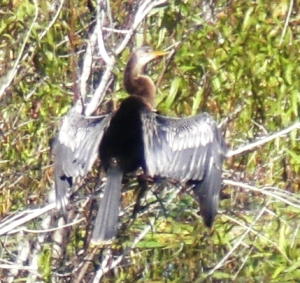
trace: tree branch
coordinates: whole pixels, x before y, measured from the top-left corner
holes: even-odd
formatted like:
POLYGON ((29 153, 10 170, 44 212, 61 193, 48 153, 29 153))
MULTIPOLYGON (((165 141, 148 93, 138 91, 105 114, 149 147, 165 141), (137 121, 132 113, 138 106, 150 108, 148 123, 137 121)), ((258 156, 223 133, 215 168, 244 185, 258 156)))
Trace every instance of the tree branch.
MULTIPOLYGON (((98 46, 101 55, 103 59, 107 65, 99 85, 96 89, 91 100, 88 104, 85 113, 88 116, 92 115, 100 105, 104 97, 109 84, 111 78, 112 72, 115 62, 115 57, 109 57, 105 48, 103 38, 103 33, 104 29, 103 22, 103 17, 99 14, 101 14, 100 8, 97 14, 97 18, 102 19, 101 25, 99 19, 98 30, 98 37, 100 36, 100 39, 98 38, 98 46)), ((147 0, 142 2, 136 13, 132 26, 127 32, 124 38, 117 48, 112 52, 117 57, 125 48, 129 42, 134 32, 152 9, 163 4, 167 2, 166 0, 159 0, 155 1, 151 0, 147 0)), ((101 1, 98 2, 101 4, 101 1)))
POLYGON ((7 75, 3 78, 0 81, 0 85, 2 85, 0 89, 0 99, 1 99, 5 92, 5 91, 10 85, 13 79, 16 74, 19 67, 20 62, 22 59, 23 54, 28 40, 34 26, 37 20, 38 16, 38 11, 39 11, 38 7, 37 0, 33 0, 33 1, 35 8, 35 14, 32 22, 26 35, 17 58, 15 61, 13 66, 11 70, 9 70, 7 75))
POLYGON ((226 157, 231 157, 242 153, 248 151, 252 150, 257 147, 262 145, 275 139, 279 137, 283 136, 296 129, 300 129, 300 122, 298 122, 294 124, 283 130, 273 134, 269 136, 243 146, 235 150, 231 150, 227 153, 226 157))

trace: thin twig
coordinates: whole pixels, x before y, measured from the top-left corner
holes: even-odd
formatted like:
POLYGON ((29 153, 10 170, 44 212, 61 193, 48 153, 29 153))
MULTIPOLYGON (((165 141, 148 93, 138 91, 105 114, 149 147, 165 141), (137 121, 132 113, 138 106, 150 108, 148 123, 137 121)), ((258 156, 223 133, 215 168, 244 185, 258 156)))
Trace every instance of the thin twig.
POLYGON ((277 138, 287 134, 292 131, 300 128, 300 122, 298 122, 293 125, 292 125, 287 128, 262 139, 246 145, 239 148, 238 149, 229 151, 226 156, 229 157, 231 157, 253 149, 264 144, 277 138))
MULTIPOLYGON (((125 37, 118 47, 112 53, 117 56, 124 50, 131 38, 134 32, 150 11, 157 6, 164 4, 167 0, 157 0, 159 1, 145 0, 140 6, 135 16, 135 18, 131 28, 127 33, 125 37)), ((107 60, 107 65, 99 85, 96 89, 91 100, 87 106, 85 113, 87 117, 88 116, 92 115, 100 105, 104 97, 106 91, 108 87, 108 83, 110 80, 112 72, 115 62, 115 58, 111 56, 111 60, 107 60)), ((99 49, 105 50, 100 43, 99 49)), ((101 30, 98 31, 103 32, 103 26, 101 26, 101 30)), ((101 17, 98 14, 97 17, 101 17)))
POLYGON ((52 232, 68 227, 73 226, 85 220, 85 218, 80 218, 80 219, 72 221, 72 222, 62 225, 58 227, 48 229, 40 230, 36 230, 28 229, 24 227, 25 228, 20 228, 15 230, 9 233, 15 233, 20 231, 25 232, 38 234, 41 233, 47 233, 52 232))
POLYGON ((154 8, 163 4, 167 3, 167 0, 159 0, 155 1, 151 0, 147 0, 147 1, 142 2, 135 16, 134 22, 132 26, 119 46, 115 49, 114 54, 119 55, 124 49, 127 45, 131 38, 134 32, 150 11, 154 8))
POLYGON ((64 0, 61 0, 60 3, 60 4, 53 18, 50 23, 39 36, 40 41, 47 33, 54 24, 56 21, 64 4, 64 0))
POLYGON ((294 197, 294 196, 298 197, 297 195, 289 193, 289 192, 275 188, 271 187, 267 187, 259 188, 240 182, 238 182, 230 180, 223 180, 224 184, 231 185, 236 187, 240 187, 246 189, 253 190, 251 191, 259 192, 263 194, 271 197, 296 208, 300 208, 300 199, 296 199, 294 202, 288 199, 290 195, 294 197), (285 195, 280 196, 280 194, 278 193, 271 192, 271 190, 274 191, 278 190, 280 192, 285 195))
POLYGON ((28 40, 34 26, 37 20, 38 16, 38 11, 39 11, 38 7, 37 0, 33 0, 35 9, 35 14, 32 22, 26 35, 17 58, 12 68, 8 73, 7 77, 2 80, 1 81, 0 85, 2 85, 0 89, 0 100, 4 94, 5 90, 9 87, 13 79, 16 74, 22 57, 28 40))
POLYGON ((87 43, 87 45, 85 53, 82 67, 82 71, 80 77, 80 95, 83 100, 84 101, 86 97, 87 89, 87 82, 89 78, 91 73, 93 60, 93 56, 96 44, 97 38, 97 32, 95 28, 87 43))
POLYGON ((97 22, 96 27, 98 42, 98 46, 100 54, 102 58, 107 65, 110 65, 111 63, 111 57, 109 56, 104 43, 103 32, 102 27, 105 20, 104 16, 106 15, 105 11, 103 11, 103 6, 105 5, 101 5, 102 0, 98 1, 97 2, 97 22))
POLYGON ((240 238, 234 245, 231 249, 218 263, 208 274, 208 275, 212 275, 213 273, 224 265, 227 260, 240 245, 248 234, 251 232, 252 228, 261 217, 264 213, 271 200, 269 200, 257 216, 251 225, 249 225, 243 234, 240 238))
POLYGON ((108 31, 119 34, 127 34, 129 30, 121 30, 113 28, 102 27, 102 30, 107 31, 108 31))
POLYGON ((104 97, 105 91, 108 87, 108 82, 110 79, 115 61, 115 60, 113 57, 110 63, 111 64, 108 64, 104 73, 101 81, 99 85, 95 91, 92 98, 90 102, 87 106, 85 113, 85 115, 89 116, 93 114, 99 106, 101 103, 104 97))
POLYGON ((50 211, 56 207, 56 203, 52 203, 42 208, 27 212, 28 213, 30 213, 26 216, 7 225, 3 225, 3 222, 2 224, 3 228, 0 229, 0 236, 7 234, 9 234, 17 227, 24 224, 33 219, 45 213, 50 211))
POLYGON ((288 12, 285 22, 283 30, 281 36, 280 40, 279 45, 281 45, 286 32, 289 21, 291 14, 294 2, 293 0, 290 0, 290 3, 288 12))

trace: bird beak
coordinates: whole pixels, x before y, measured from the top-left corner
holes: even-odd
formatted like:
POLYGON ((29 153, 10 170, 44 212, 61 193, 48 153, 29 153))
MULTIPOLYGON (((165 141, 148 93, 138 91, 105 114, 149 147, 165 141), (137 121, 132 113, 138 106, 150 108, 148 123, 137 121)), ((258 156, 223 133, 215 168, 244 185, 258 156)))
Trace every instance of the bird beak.
POLYGON ((158 57, 163 56, 169 53, 170 52, 160 51, 153 51, 152 50, 151 55, 153 55, 154 58, 158 57))

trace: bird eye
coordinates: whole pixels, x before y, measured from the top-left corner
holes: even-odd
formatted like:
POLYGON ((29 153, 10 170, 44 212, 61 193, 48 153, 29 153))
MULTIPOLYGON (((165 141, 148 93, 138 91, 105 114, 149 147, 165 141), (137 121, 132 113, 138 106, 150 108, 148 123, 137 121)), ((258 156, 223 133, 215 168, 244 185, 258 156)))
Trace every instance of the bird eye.
POLYGON ((145 52, 148 53, 152 50, 151 49, 150 47, 145 47, 145 52))

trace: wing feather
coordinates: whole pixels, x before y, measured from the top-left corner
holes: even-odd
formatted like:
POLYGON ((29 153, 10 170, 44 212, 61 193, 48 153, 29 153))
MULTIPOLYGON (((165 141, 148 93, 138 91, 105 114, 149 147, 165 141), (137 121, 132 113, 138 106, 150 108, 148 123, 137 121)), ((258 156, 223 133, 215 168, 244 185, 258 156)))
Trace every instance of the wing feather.
POLYGON ((173 118, 161 116, 148 111, 143 111, 142 115, 145 162, 145 169, 148 174, 152 176, 160 176, 181 181, 189 181, 193 187, 194 193, 200 205, 200 212, 204 219, 205 224, 210 227, 214 220, 218 208, 218 204, 221 185, 221 176, 222 162, 225 156, 227 149, 222 137, 215 122, 209 114, 203 113, 193 117, 183 118, 173 118))
POLYGON ((225 155, 225 147, 220 133, 214 120, 206 112, 193 117, 183 118, 173 118, 161 116, 154 113, 146 111, 142 113, 143 129, 143 135, 145 151, 145 156, 146 170, 151 176, 158 175, 183 181, 192 179, 197 180, 202 179, 205 166, 213 152, 220 155, 225 155))
POLYGON ((83 177, 88 173, 95 161, 98 155, 98 149, 104 130, 110 122, 110 115, 106 115, 95 117, 86 117, 76 112, 74 108, 68 113, 64 118, 60 129, 56 137, 52 151, 54 155, 54 166, 55 184, 57 208, 60 210, 65 210, 68 203, 68 199, 72 191, 71 191, 77 177, 83 177))

